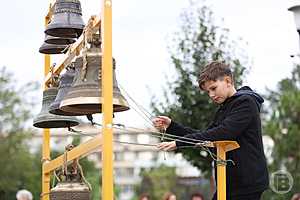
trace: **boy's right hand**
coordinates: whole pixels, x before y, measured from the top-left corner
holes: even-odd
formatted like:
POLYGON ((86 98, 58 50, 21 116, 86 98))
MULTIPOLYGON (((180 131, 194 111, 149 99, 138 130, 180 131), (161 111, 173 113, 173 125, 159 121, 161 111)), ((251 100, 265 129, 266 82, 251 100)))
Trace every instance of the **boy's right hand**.
POLYGON ((154 127, 158 129, 159 130, 165 130, 169 127, 171 123, 171 119, 169 117, 165 116, 158 116, 156 117, 152 120, 154 127))

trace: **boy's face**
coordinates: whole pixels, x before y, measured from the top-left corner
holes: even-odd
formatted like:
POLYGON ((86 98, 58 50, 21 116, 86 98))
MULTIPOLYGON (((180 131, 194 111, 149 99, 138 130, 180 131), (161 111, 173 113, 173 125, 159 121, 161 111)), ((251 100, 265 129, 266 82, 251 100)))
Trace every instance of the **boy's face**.
POLYGON ((232 83, 231 79, 229 77, 225 77, 215 81, 209 80, 211 81, 206 81, 203 86, 204 91, 206 91, 211 99, 216 103, 218 104, 222 104, 227 98, 231 96, 233 86, 232 83))

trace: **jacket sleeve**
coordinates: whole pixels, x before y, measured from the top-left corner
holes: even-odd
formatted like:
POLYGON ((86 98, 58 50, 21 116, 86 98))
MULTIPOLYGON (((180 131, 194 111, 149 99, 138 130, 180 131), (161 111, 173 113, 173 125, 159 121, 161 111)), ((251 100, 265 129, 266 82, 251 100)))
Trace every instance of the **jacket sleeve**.
MULTIPOLYGON (((236 140, 237 137, 244 132, 247 128, 252 119, 254 115, 253 113, 256 113, 257 107, 254 98, 244 95, 244 97, 237 99, 233 106, 233 109, 229 112, 225 118, 218 126, 202 131, 192 129, 184 127, 174 122, 170 129, 178 135, 197 140, 215 141, 226 140, 236 140)), ((192 145, 180 141, 176 141, 176 146, 185 146, 192 145)))
POLYGON ((172 120, 170 125, 167 129, 166 131, 167 133, 172 134, 178 136, 184 136, 188 134, 193 134, 191 133, 199 132, 199 130, 190 128, 191 127, 186 127, 172 120))

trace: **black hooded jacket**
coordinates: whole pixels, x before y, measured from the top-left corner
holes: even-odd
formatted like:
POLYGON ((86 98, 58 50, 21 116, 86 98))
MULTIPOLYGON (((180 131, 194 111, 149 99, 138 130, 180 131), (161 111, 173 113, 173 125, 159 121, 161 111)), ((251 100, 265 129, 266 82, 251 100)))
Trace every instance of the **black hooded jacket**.
MULTIPOLYGON (((267 166, 263 148, 261 129, 260 110, 261 105, 264 101, 260 95, 254 92, 249 87, 245 86, 240 89, 232 96, 226 99, 220 106, 213 121, 207 129, 203 131, 192 129, 181 125, 173 121, 167 129, 167 133, 194 139, 211 141, 230 140, 237 141, 241 147, 226 153, 226 158, 234 161, 235 165, 229 162, 227 163, 226 170, 226 176, 227 194, 231 196, 246 194, 263 191, 268 188, 269 182, 267 166)), ((181 146, 192 145, 182 142, 176 141, 176 146, 180 147, 181 146)))

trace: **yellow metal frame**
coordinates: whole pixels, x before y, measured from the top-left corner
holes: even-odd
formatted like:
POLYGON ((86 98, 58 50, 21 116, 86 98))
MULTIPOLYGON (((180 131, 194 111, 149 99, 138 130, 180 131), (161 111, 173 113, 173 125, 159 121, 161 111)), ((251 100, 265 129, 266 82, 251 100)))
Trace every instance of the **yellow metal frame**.
MULTIPOLYGON (((81 156, 88 155, 89 153, 94 151, 98 149, 101 149, 102 145, 102 137, 101 135, 97 135, 97 136, 78 146, 67 152, 66 152, 68 156, 66 161, 69 162, 78 157, 78 155, 81 156)), ((64 161, 64 157, 65 156, 61 155, 60 156, 48 162, 43 165, 43 169, 44 173, 49 173, 54 170, 60 167, 64 161)))
POLYGON ((113 187, 113 132, 112 127, 113 107, 112 103, 113 99, 113 79, 112 56, 112 0, 103 0, 102 9, 102 19, 101 24, 102 32, 101 30, 102 38, 102 49, 103 53, 102 62, 102 85, 103 107, 103 143, 102 160, 103 164, 102 171, 102 183, 106 183, 102 185, 102 196, 104 200, 114 200, 113 187))
MULTIPOLYGON (((92 139, 86 142, 81 144, 68 152, 67 161, 68 162, 74 159, 85 156, 98 149, 99 150, 103 149, 102 154, 103 161, 102 176, 105 183, 102 188, 102 200, 110 200, 114 199, 113 194, 113 137, 112 124, 113 108, 112 104, 113 92, 113 82, 112 75, 113 77, 112 60, 112 19, 111 10, 112 0, 102 0, 102 22, 98 17, 94 16, 91 17, 88 24, 86 25, 84 33, 78 39, 69 49, 66 58, 58 65, 53 68, 51 73, 59 74, 64 68, 70 64, 73 58, 79 54, 84 45, 85 33, 89 31, 97 31, 97 28, 100 27, 100 22, 102 28, 100 28, 102 35, 102 49, 103 53, 102 62, 102 68, 103 114, 103 143, 102 140, 102 136, 98 135, 92 139)), ((43 145, 42 149, 43 153, 42 164, 42 189, 41 200, 49 200, 50 186, 50 172, 63 165, 63 154, 52 160, 50 158, 50 129, 44 129, 43 140, 43 145)), ((51 80, 50 65, 50 55, 45 55, 44 72, 45 77, 44 84, 44 88, 46 90, 51 80)), ((51 4, 50 2, 49 10, 45 18, 45 28, 51 20, 55 1, 53 0, 51 4)))
MULTIPOLYGON (((214 141, 216 142, 211 142, 206 145, 208 147, 213 147, 217 149, 217 159, 220 160, 225 161, 226 159, 226 152, 234 150, 240 147, 238 143, 235 141, 214 141)), ((218 163, 217 166, 217 200, 226 200, 226 163, 218 163)))
MULTIPOLYGON (((43 167, 49 160, 50 162, 50 129, 44 129, 43 132, 43 137, 42 156, 42 163, 43 167)), ((50 184, 50 173, 48 172, 44 172, 43 170, 42 175, 42 192, 41 196, 43 200, 49 200, 50 184)), ((44 59, 44 74, 45 76, 49 73, 50 69, 50 64, 51 60, 50 59, 50 55, 45 54, 44 59)), ((52 8, 51 3, 50 5, 49 12, 45 18, 45 27, 47 26, 51 18, 52 8)), ((47 89, 47 84, 44 84, 44 89, 47 89)))
MULTIPOLYGON (((70 64, 73 58, 79 54, 81 49, 83 48, 85 33, 89 31, 95 31, 100 26, 102 41, 102 78, 103 114, 103 123, 102 136, 98 135, 92 139, 86 142, 81 144, 70 151, 68 151, 67 162, 69 162, 74 159, 85 156, 93 151, 102 149, 102 200, 114 200, 113 187, 113 131, 112 127, 113 107, 112 103, 113 97, 113 79, 112 56, 112 0, 102 0, 102 15, 101 20, 94 16, 91 17, 85 29, 84 33, 78 39, 69 49, 66 58, 58 65, 53 68, 51 73, 59 74, 64 68, 70 64)), ((50 129, 44 129, 43 137, 42 158, 42 189, 41 200, 49 200, 50 186, 50 172, 63 165, 63 154, 52 160, 50 158, 50 129)), ((216 147, 218 159, 226 160, 226 152, 239 148, 238 142, 230 141, 218 141, 210 144, 210 147, 216 147)), ((217 180, 218 200, 226 200, 226 165, 218 165, 217 168, 218 175, 217 180)), ((45 55, 44 68, 44 73, 45 77, 44 84, 44 89, 46 89, 51 79, 50 66, 50 55, 45 55)), ((52 3, 50 3, 49 10, 45 18, 45 27, 47 26, 51 18, 55 0, 52 0, 52 3)))

